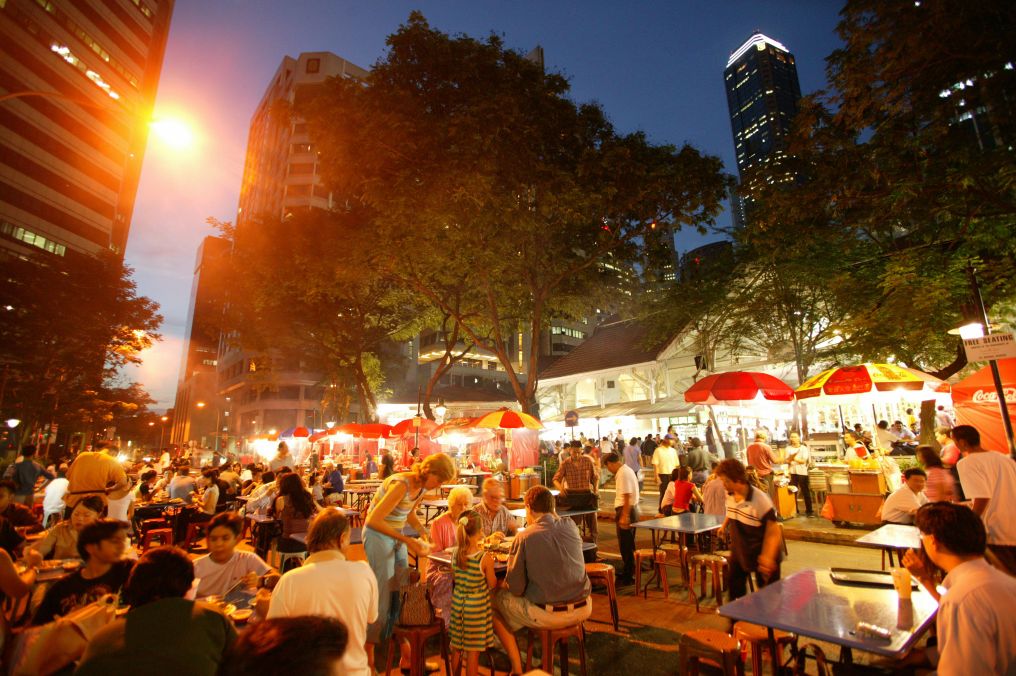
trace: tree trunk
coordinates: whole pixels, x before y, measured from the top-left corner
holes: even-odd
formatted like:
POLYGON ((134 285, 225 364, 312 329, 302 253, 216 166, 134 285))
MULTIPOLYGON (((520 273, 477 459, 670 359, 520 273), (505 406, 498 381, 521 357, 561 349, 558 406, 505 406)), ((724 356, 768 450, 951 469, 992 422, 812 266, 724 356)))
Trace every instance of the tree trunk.
POLYGON ((376 400, 372 391, 366 375, 363 369, 362 362, 358 359, 353 366, 354 375, 362 416, 365 422, 377 422, 376 405, 376 400))
POLYGON ((935 436, 936 420, 935 400, 926 400, 921 402, 920 415, 920 430, 919 443, 922 445, 929 445, 939 451, 942 449, 935 436))
POLYGON ((958 340, 956 350, 956 356, 953 362, 939 370, 931 373, 931 375, 944 380, 954 375, 964 368, 968 363, 962 340, 958 340))

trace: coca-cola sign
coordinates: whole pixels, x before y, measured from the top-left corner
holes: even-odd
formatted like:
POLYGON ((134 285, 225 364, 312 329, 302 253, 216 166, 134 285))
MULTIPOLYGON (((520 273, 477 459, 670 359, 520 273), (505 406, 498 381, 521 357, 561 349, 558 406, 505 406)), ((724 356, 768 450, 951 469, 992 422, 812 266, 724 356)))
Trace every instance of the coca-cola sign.
MULTIPOLYGON (((998 394, 994 389, 990 390, 977 389, 972 396, 973 403, 985 403, 998 404, 998 394)), ((1006 403, 1016 403, 1016 387, 1005 387, 1004 391, 1006 403)))

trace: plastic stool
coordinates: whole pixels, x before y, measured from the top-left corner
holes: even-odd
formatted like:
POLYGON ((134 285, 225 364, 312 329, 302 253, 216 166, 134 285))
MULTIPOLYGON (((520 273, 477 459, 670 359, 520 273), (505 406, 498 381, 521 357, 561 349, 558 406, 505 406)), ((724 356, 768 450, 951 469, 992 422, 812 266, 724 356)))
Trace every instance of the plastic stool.
POLYGON ((161 545, 168 546, 173 545, 173 528, 151 528, 146 531, 142 537, 141 542, 141 546, 142 550, 146 550, 152 546, 154 540, 158 540, 161 545))
POLYGON ((698 613, 701 598, 706 598, 706 583, 707 573, 712 573, 712 593, 718 605, 722 604, 723 582, 728 564, 726 558, 713 554, 698 554, 690 557, 688 583, 690 596, 694 601, 698 613), (696 574, 701 574, 700 589, 699 595, 695 593, 695 582, 696 574))
POLYGON ((586 563, 585 570, 587 575, 591 581, 596 580, 602 580, 606 585, 614 631, 619 631, 619 614, 617 602, 615 579, 615 570, 613 566, 603 563, 586 563))
POLYGON ((188 523, 186 533, 182 547, 186 551, 190 551, 191 547, 198 541, 206 529, 208 522, 194 522, 188 523))
POLYGON ((669 582, 666 573, 665 560, 666 562, 666 552, 661 550, 655 552, 651 549, 640 549, 635 551, 635 562, 636 590, 641 589, 641 584, 642 564, 646 561, 651 562, 655 569, 657 575, 662 584, 665 594, 665 598, 669 598, 669 582))
POLYGON ((385 673, 390 673, 392 661, 397 646, 401 645, 402 639, 410 644, 411 676, 422 676, 426 673, 425 666, 425 644, 428 639, 435 636, 439 637, 442 658, 445 663, 445 674, 451 674, 444 624, 440 619, 428 626, 407 626, 397 625, 393 628, 393 632, 389 645, 385 673))
POLYGON ((299 567, 305 561, 308 555, 308 551, 294 552, 279 552, 277 549, 272 551, 274 552, 277 563, 276 568, 280 574, 284 573, 286 564, 291 560, 297 561, 299 567))
MULTIPOLYGON (((741 647, 741 657, 743 661, 747 653, 750 649, 752 663, 752 674, 759 674, 763 673, 763 661, 768 654, 768 631, 766 627, 748 622, 739 621, 733 625, 733 636, 739 643, 741 647)), ((791 650, 792 659, 796 659, 797 647, 797 637, 791 633, 779 630, 774 630, 778 659, 782 662, 783 648, 789 646, 791 650)), ((774 674, 780 672, 777 664, 773 669, 774 674)))
POLYGON ((724 676, 744 676, 744 667, 740 655, 738 643, 734 638, 724 632, 708 629, 692 630, 682 635, 679 644, 679 671, 682 675, 697 676, 700 662, 722 669, 724 676))
POLYGON ((554 629, 529 629, 529 641, 525 668, 526 672, 531 671, 535 636, 538 632, 542 649, 542 668, 545 672, 553 673, 554 653, 555 648, 560 644, 560 675, 565 676, 568 672, 568 640, 574 637, 578 642, 580 657, 580 672, 581 676, 586 676, 586 657, 583 622, 578 624, 554 629))

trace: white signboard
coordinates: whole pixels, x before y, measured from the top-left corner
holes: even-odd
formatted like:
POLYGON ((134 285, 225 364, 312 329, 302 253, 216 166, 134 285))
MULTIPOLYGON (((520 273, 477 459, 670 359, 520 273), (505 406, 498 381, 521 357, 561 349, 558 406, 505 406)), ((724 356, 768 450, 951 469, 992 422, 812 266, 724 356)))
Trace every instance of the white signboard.
POLYGON ((964 339, 963 341, 968 361, 973 362, 1003 359, 1016 358, 1016 342, 1012 333, 997 333, 977 338, 964 339))

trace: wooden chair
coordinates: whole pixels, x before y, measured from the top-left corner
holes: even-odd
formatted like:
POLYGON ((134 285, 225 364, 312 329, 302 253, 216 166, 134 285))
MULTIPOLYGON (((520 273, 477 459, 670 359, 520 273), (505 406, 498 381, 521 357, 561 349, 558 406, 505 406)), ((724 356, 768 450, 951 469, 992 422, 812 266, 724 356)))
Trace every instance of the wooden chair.
MULTIPOLYGON (((733 636, 739 643, 741 647, 742 662, 749 651, 752 662, 752 673, 756 675, 763 673, 763 661, 769 655, 768 632, 766 627, 751 623, 741 621, 734 624, 733 629, 733 636)), ((797 637, 793 634, 779 630, 773 630, 777 646, 777 655, 782 664, 783 649, 789 646, 792 656, 791 661, 795 661, 797 656, 797 637)), ((783 664, 772 667, 774 674, 779 673, 783 664)))
POLYGON ((669 583, 666 571, 666 552, 662 550, 658 550, 654 553, 653 549, 640 549, 635 551, 635 585, 637 591, 641 589, 641 579, 643 562, 650 562, 651 568, 654 567, 657 575, 663 587, 665 598, 669 598, 669 583))
POLYGON ((554 653, 556 647, 560 644, 560 672, 561 676, 568 674, 568 640, 574 638, 578 641, 580 660, 580 676, 586 676, 586 657, 584 627, 583 622, 578 624, 555 629, 529 629, 529 637, 525 669, 527 673, 532 670, 532 660, 536 634, 539 634, 541 646, 541 667, 545 672, 553 673, 554 653))
POLYGON ((717 554, 697 554, 690 557, 688 585, 690 598, 694 601, 697 613, 699 610, 700 598, 706 598, 707 575, 712 573, 712 595, 716 600, 717 606, 722 605, 722 593, 724 589, 724 582, 728 565, 728 559, 717 554), (700 575, 700 594, 695 593, 696 575, 700 575))
POLYGON ((601 581, 606 585, 614 631, 619 631, 619 615, 616 592, 615 577, 615 569, 612 565, 603 563, 587 563, 585 566, 586 573, 591 581, 601 581))
POLYGON ((425 662, 425 647, 427 640, 435 636, 439 638, 442 658, 445 664, 445 674, 452 674, 449 657, 444 624, 442 620, 438 619, 430 625, 422 626, 408 626, 396 625, 389 643, 384 674, 390 673, 393 658, 398 646, 405 640, 410 644, 410 676, 422 676, 426 675, 425 662))
POLYGON ((708 629, 701 629, 684 633, 679 642, 679 673, 685 676, 697 676, 700 664, 703 663, 721 669, 724 676, 744 676, 744 667, 740 655, 738 642, 732 637, 724 632, 708 629))
POLYGON ((174 541, 173 533, 173 529, 169 527, 163 528, 151 528, 145 531, 140 541, 142 552, 153 546, 154 542, 158 541, 160 545, 168 546, 173 545, 174 541))

